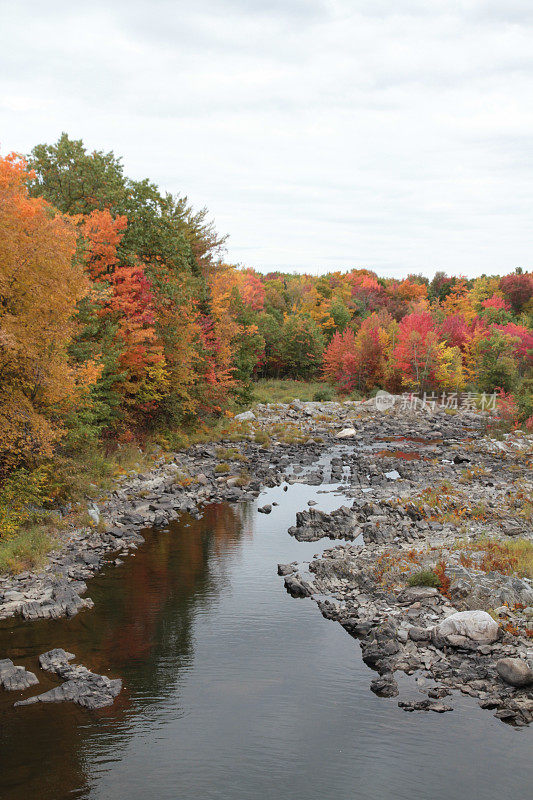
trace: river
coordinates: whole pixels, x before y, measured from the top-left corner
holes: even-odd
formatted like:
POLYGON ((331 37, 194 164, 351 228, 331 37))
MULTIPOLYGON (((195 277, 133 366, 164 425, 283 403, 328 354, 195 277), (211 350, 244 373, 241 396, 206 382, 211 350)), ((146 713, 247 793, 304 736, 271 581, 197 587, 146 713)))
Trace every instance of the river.
POLYGON ((37 655, 56 646, 76 653, 76 661, 100 673, 123 678, 124 688, 113 706, 94 713, 69 704, 12 707, 18 695, 0 690, 0 797, 4 800, 62 800, 70 797, 91 800, 267 800, 284 797, 294 800, 375 800, 524 798, 531 787, 532 730, 507 727, 469 697, 454 697, 454 711, 444 715, 403 712, 395 699, 379 699, 368 690, 373 674, 362 662, 358 644, 336 623, 325 620, 312 600, 295 600, 286 594, 276 563, 309 560, 322 544, 300 544, 286 533, 310 498, 326 511, 342 505, 341 496, 296 483, 285 492, 279 487, 265 491, 256 503, 239 506, 221 504, 205 507, 201 521, 185 516, 164 531, 145 531, 146 543, 119 567, 110 567, 88 583, 95 608, 69 620, 0 623, 0 654, 36 672, 41 684, 28 694, 55 686, 59 680, 38 669, 37 655), (270 515, 257 514, 256 507, 267 503, 278 502, 270 515))

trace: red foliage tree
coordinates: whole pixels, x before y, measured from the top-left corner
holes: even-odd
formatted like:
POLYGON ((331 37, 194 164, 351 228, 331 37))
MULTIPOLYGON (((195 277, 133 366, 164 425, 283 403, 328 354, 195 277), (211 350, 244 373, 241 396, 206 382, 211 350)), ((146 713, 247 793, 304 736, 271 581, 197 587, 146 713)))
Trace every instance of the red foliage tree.
POLYGON ((500 288, 509 301, 514 311, 518 313, 521 312, 525 305, 530 301, 533 296, 533 277, 530 272, 525 274, 514 274, 503 277, 500 281, 500 288))
POLYGON ((86 242, 86 250, 84 256, 86 268, 91 278, 95 281, 109 276, 113 271, 118 263, 117 249, 124 235, 127 225, 127 218, 123 216, 112 217, 108 209, 96 210, 83 219, 81 230, 86 242))

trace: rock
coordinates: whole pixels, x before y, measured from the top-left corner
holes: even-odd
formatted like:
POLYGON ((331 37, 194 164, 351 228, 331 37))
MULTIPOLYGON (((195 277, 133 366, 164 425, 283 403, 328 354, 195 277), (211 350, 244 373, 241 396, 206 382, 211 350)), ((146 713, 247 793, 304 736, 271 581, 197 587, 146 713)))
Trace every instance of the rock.
POLYGON ((387 673, 378 677, 377 677, 371 681, 370 687, 373 692, 379 696, 386 697, 393 697, 398 695, 399 691, 397 683, 392 673, 387 673))
POLYGON ((297 568, 295 564, 278 564, 277 571, 279 576, 286 576, 291 574, 295 572, 297 568))
POLYGON ((414 626, 409 629, 408 634, 409 638, 414 641, 428 641, 431 639, 431 635, 432 629, 430 628, 426 629, 421 627, 414 626))
POLYGON ((39 663, 41 668, 46 671, 58 674, 60 674, 70 667, 69 662, 76 657, 74 654, 68 652, 61 648, 55 648, 39 656, 39 663))
POLYGON ((435 699, 440 699, 451 694, 450 690, 445 687, 433 687, 428 690, 428 697, 435 699))
POLYGON ((401 477, 400 473, 396 470, 392 470, 390 471, 385 473, 385 477, 389 480, 393 480, 394 481, 400 479, 401 477))
POLYGON ((311 596, 315 588, 310 584, 298 577, 293 575, 289 575, 285 577, 284 584, 287 591, 290 594, 294 597, 303 598, 311 596))
POLYGON ((398 701, 398 706, 404 710, 409 712, 418 711, 432 711, 438 713, 443 713, 454 710, 451 707, 437 701, 433 702, 428 699, 417 701, 398 701))
POLYGON ((434 632, 445 639, 449 636, 462 636, 480 644, 490 644, 497 640, 499 633, 499 626, 489 614, 483 611, 477 610, 465 611, 452 614, 435 627, 434 632))
POLYGON ((243 412, 235 416, 234 419, 238 421, 249 421, 254 420, 256 419, 256 415, 250 410, 243 412))
POLYGON ((405 604, 412 604, 416 602, 419 602, 437 597, 440 594, 436 588, 423 586, 411 587, 404 590, 398 595, 398 602, 405 604))
POLYGON ((4 689, 12 691, 22 691, 34 685, 38 684, 38 680, 35 674, 27 670, 21 666, 15 666, 13 662, 9 659, 2 659, 0 662, 0 684, 4 689))
POLYGON ((85 670, 85 673, 67 681, 60 685, 42 694, 17 702, 14 706, 23 706, 35 704, 39 702, 43 703, 69 701, 74 702, 81 706, 91 709, 101 708, 112 704, 116 696, 121 692, 122 682, 119 678, 112 680, 104 676, 94 674, 84 668, 79 668, 85 670))
POLYGON ((351 428, 346 428, 342 430, 336 434, 336 438, 341 439, 350 438, 355 436, 357 432, 356 431, 353 427, 349 427, 351 428))
POLYGON ((53 702, 69 701, 74 702, 81 706, 93 709, 104 707, 113 703, 115 698, 121 691, 122 683, 121 679, 112 679, 90 672, 86 667, 68 663, 76 656, 60 648, 56 648, 39 656, 39 662, 42 669, 56 674, 65 679, 64 683, 42 694, 15 703, 16 706, 31 705, 40 702, 44 703, 53 702))
POLYGON ((499 659, 496 664, 496 669, 501 678, 507 683, 516 687, 521 687, 529 685, 533 682, 533 671, 524 659, 518 658, 509 658, 499 659))
POLYGON ((272 510, 272 508, 271 504, 265 504, 264 506, 260 507, 257 509, 259 513, 266 514, 270 514, 272 510))
POLYGON ((91 506, 93 507, 89 507, 87 512, 89 516, 96 526, 97 525, 98 525, 100 521, 100 513, 98 507, 95 505, 91 506))

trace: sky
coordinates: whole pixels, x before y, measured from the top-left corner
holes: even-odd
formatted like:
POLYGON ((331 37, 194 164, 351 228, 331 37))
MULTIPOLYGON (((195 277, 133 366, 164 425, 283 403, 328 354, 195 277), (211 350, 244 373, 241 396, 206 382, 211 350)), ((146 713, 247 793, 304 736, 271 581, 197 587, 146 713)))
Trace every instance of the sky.
POLYGON ((225 259, 266 272, 276 269, 314 273, 365 267, 396 278, 414 272, 431 276, 438 269, 457 275, 495 274, 533 266, 533 0, 178 0, 92 0, 88 3, 59 0, 0 0, 0 152, 29 152, 36 143, 56 141, 63 130, 94 148, 122 155, 126 175, 149 178, 168 191, 188 196, 194 207, 207 207, 220 234, 229 234, 225 259))

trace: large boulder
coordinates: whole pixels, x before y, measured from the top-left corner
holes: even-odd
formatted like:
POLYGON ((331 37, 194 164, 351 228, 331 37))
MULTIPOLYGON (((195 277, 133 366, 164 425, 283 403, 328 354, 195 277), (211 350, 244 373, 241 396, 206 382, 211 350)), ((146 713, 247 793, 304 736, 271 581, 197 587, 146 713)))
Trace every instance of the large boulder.
POLYGON ((496 669, 501 678, 507 683, 516 687, 522 687, 533 683, 533 672, 525 660, 520 658, 509 658, 501 658, 496 664, 496 669))
POLYGON ((499 633, 499 626, 495 621, 487 612, 479 610, 455 612, 438 624, 434 629, 437 636, 446 639, 453 637, 449 643, 458 643, 456 637, 465 637, 466 639, 479 644, 491 644, 497 640, 499 633))

